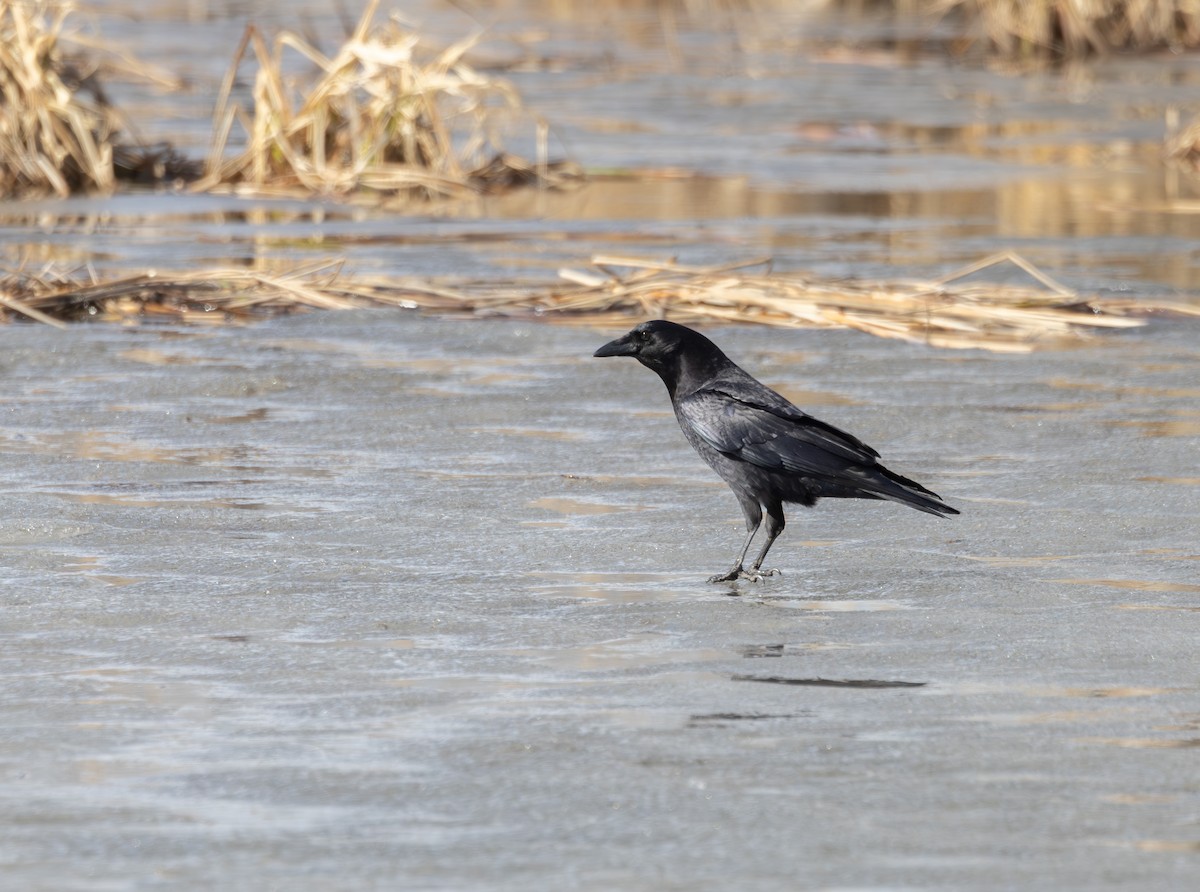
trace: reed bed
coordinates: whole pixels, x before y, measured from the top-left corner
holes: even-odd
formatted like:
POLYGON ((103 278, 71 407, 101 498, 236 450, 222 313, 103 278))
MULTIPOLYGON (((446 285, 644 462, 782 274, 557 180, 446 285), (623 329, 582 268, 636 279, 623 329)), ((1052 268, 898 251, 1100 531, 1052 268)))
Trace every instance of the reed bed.
MULTIPOLYGON (((476 71, 463 60, 476 39, 469 38, 441 51, 425 50, 417 36, 392 20, 377 25, 378 0, 369 3, 356 28, 331 58, 294 32, 284 31, 269 43, 253 25, 247 28, 218 94, 209 156, 202 166, 165 145, 120 144, 119 114, 108 103, 94 70, 86 73, 63 52, 72 4, 63 0, 0 0, 0 198, 112 190, 119 179, 147 182, 191 181, 195 190, 302 196, 421 198, 487 192, 525 184, 563 185, 580 177, 577 164, 548 161, 548 127, 526 110, 511 83, 476 71), (535 161, 505 151, 502 134, 516 120, 529 125, 535 161), (251 111, 232 100, 238 72, 249 54, 256 64, 251 111), (288 75, 298 60, 308 73, 288 75), (233 142, 242 150, 227 158, 233 142)), ((168 84, 169 76, 141 65, 132 57, 104 47, 122 71, 168 84)), ((97 44, 73 40, 95 51, 97 44)))
MULTIPOLYGON (((859 16, 876 23, 882 14, 903 26, 878 42, 903 55, 913 50, 928 50, 911 25, 944 20, 950 27, 942 33, 955 33, 947 48, 956 55, 973 48, 990 57, 1021 62, 1069 61, 1117 52, 1148 52, 1162 49, 1183 50, 1200 47, 1200 5, 1194 0, 826 0, 807 4, 808 11, 817 16, 821 8, 848 16, 851 23, 859 16)), ((796 0, 628 0, 622 3, 588 4, 567 1, 554 5, 559 16, 603 16, 613 20, 624 6, 654 8, 668 57, 677 64, 682 61, 680 27, 730 32, 738 37, 739 45, 751 52, 765 41, 770 46, 780 12, 796 10, 796 0)))
POLYGON ((570 165, 550 163, 546 157, 547 127, 527 113, 510 82, 475 71, 463 58, 476 40, 472 37, 436 53, 422 47, 418 36, 392 19, 377 25, 378 0, 371 0, 354 30, 331 58, 294 32, 284 30, 269 44, 254 26, 248 28, 220 91, 214 115, 214 134, 204 177, 193 187, 200 192, 227 189, 253 193, 397 196, 404 198, 468 194, 532 182, 555 185, 576 174, 570 165), (538 159, 532 162, 505 152, 502 137, 505 124, 517 119, 534 120, 538 159), (256 64, 251 112, 231 99, 234 81, 248 52, 256 64), (232 158, 225 158, 235 125, 244 131, 245 148, 232 158), (287 76, 292 53, 307 63, 308 74, 287 76))
POLYGON ((1164 153, 1167 158, 1193 172, 1200 169, 1200 117, 1194 117, 1185 125, 1180 126, 1180 116, 1178 108, 1168 109, 1167 133, 1164 139, 1164 153))
POLYGON ((98 73, 102 67, 114 68, 124 75, 157 83, 165 89, 178 89, 179 82, 166 73, 154 69, 115 48, 67 32, 67 22, 74 5, 62 0, 0 0, 0 198, 19 198, 112 191, 117 181, 159 182, 197 178, 200 167, 165 143, 148 146, 121 140, 120 115, 106 98, 98 73), (80 61, 66 52, 66 45, 100 51, 109 61, 103 65, 80 61))
POLYGON ((65 196, 77 190, 110 190, 114 183, 113 142, 117 127, 99 89, 63 56, 62 37, 71 5, 53 0, 0 0, 0 197, 46 194, 65 196))
POLYGON ((525 318, 553 322, 621 326, 646 318, 668 318, 691 324, 742 323, 801 328, 843 328, 940 347, 1019 352, 1084 343, 1103 330, 1140 326, 1153 314, 1200 316, 1200 305, 1103 298, 1066 289, 1015 254, 993 256, 941 279, 891 281, 831 280, 771 271, 764 264, 701 268, 628 257, 596 256, 588 269, 561 271, 562 283, 532 286, 387 279, 356 279, 345 275, 339 263, 327 263, 285 272, 225 270, 175 274, 146 273, 108 280, 83 279, 51 272, 11 271, 0 276, 0 320, 27 318, 59 327, 72 320, 93 319, 133 324, 156 320, 190 323, 233 323, 300 311, 390 307, 444 316, 525 318), (1004 262, 1018 265, 1036 281, 1031 285, 1000 284, 976 279, 978 273, 1004 262))
POLYGON ((922 0, 925 11, 941 15, 950 12, 960 17, 969 28, 981 33, 992 54, 1013 59, 1073 59, 1124 51, 1147 51, 1166 48, 1179 50, 1200 47, 1200 5, 1193 0, 1015 0, 922 0))

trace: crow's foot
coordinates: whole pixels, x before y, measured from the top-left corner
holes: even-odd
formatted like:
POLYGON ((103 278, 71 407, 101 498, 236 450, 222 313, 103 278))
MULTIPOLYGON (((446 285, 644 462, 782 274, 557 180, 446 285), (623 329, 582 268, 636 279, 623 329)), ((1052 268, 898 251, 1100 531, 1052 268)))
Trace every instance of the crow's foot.
POLYGON ((761 570, 757 568, 746 570, 740 564, 726 574, 709 577, 708 583, 729 582, 743 580, 758 583, 771 576, 781 575, 781 570, 775 569, 761 570))

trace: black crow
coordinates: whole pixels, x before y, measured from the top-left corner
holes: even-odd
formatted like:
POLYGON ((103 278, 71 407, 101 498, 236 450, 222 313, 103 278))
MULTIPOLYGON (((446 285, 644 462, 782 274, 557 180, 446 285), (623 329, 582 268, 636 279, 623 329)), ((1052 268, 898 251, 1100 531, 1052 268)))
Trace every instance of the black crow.
POLYGON ((923 486, 882 466, 876 451, 853 436, 807 414, 736 365, 708 338, 682 325, 659 320, 642 323, 627 334, 595 350, 595 357, 632 356, 660 376, 667 388, 678 421, 688 442, 733 490, 744 512, 748 535, 732 570, 708 580, 716 583, 744 578, 759 581, 765 573, 760 569, 769 550, 786 525, 782 506, 786 501, 812 507, 820 497, 891 500, 939 516, 960 513, 923 486), (766 511, 766 541, 749 571, 743 566, 750 545, 766 511))

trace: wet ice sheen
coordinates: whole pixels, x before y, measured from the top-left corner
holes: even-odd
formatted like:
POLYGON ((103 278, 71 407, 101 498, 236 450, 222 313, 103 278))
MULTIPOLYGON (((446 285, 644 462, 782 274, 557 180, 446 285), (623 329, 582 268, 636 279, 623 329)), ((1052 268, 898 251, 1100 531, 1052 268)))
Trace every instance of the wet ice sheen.
POLYGON ((0 523, 3 611, 0 802, 13 882, 43 886, 70 850, 79 876, 120 888, 159 883, 256 885, 265 877, 297 887, 388 885, 399 865, 459 888, 527 888, 568 869, 589 885, 660 889, 666 875, 699 889, 713 876, 748 878, 746 888, 777 888, 802 870, 818 885, 991 887, 995 869, 1032 889, 1047 871, 1095 889, 1187 875, 1186 818, 1198 807, 1176 761, 1194 747, 1200 695, 1188 670, 1194 653, 1195 487, 1168 482, 1189 475, 1196 445, 1185 437, 1153 438, 1111 421, 1178 410, 1196 341, 1176 328, 1152 328, 1089 350, 1021 358, 943 354, 847 334, 736 329, 716 333, 733 354, 754 353, 783 384, 844 392, 854 400, 823 415, 887 446, 901 468, 933 481, 965 514, 941 523, 879 504, 832 503, 798 514, 778 546, 783 575, 758 585, 712 586, 702 582, 740 534, 736 506, 692 455, 668 413, 628 413, 666 400, 653 381, 588 358, 609 333, 502 323, 444 323, 382 312, 308 316, 181 340, 165 330, 3 328, 7 390, 24 395, 0 423, 0 466, 8 507, 0 523), (1047 416, 1006 411, 1058 392, 1054 377, 1118 375, 1155 389, 1132 404, 1091 402, 1047 416), (190 363, 144 364, 141 351, 184 351, 190 363), (492 361, 514 374, 491 380, 478 372, 492 361), (1176 363, 1132 372, 1150 354, 1176 363))

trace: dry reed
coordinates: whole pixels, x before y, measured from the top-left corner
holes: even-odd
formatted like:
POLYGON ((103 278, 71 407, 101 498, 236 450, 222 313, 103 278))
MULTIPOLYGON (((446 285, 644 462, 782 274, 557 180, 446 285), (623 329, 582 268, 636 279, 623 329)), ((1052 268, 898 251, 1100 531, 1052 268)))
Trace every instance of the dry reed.
POLYGON ((178 89, 178 80, 141 63, 120 49, 66 31, 66 22, 74 7, 63 0, 0 0, 0 197, 66 196, 79 191, 110 192, 117 180, 157 182, 196 178, 200 168, 165 143, 149 146, 117 141, 121 135, 119 113, 107 100, 98 73, 102 66, 67 56, 65 44, 101 51, 108 67, 168 89, 178 89))
POLYGON ((49 0, 0 0, 0 196, 55 193, 63 197, 77 190, 111 190, 113 183, 113 138, 117 128, 99 90, 80 75, 64 57, 61 46, 65 21, 71 12, 71 4, 49 0))
POLYGON ((149 273, 110 280, 83 280, 50 272, 12 271, 0 278, 0 320, 22 317, 61 326, 64 320, 93 319, 131 323, 156 319, 179 322, 234 322, 313 309, 396 307, 438 315, 523 318, 594 325, 625 326, 635 319, 667 317, 686 323, 748 323, 803 328, 853 328, 870 334, 942 347, 1018 352, 1083 343, 1097 330, 1141 326, 1150 314, 1200 316, 1200 305, 1102 298, 1079 294, 1060 285, 1014 254, 994 256, 941 279, 921 281, 820 280, 802 275, 751 271, 751 266, 696 268, 635 258, 595 257, 589 270, 563 270, 563 285, 458 285, 435 281, 353 279, 342 274, 340 264, 328 263, 283 273, 230 270, 165 275, 149 273), (1001 262, 1015 263, 1037 280, 1036 286, 1003 285, 964 278, 1001 262))
POLYGON ((532 163, 505 153, 500 134, 504 122, 527 115, 512 84, 477 72, 463 61, 475 39, 466 39, 436 54, 423 49, 417 36, 393 20, 375 25, 378 0, 371 0, 356 27, 331 58, 293 32, 283 31, 269 46, 257 28, 248 28, 220 91, 214 115, 214 133, 204 178, 195 187, 200 190, 232 188, 245 192, 399 195, 405 197, 463 194, 532 181, 551 183, 572 172, 565 165, 549 165, 545 158, 546 127, 535 121, 539 159, 532 163), (250 50, 256 63, 251 114, 230 98, 237 71, 250 50), (316 68, 316 75, 286 77, 287 53, 295 53, 316 68), (224 158, 235 123, 245 132, 245 148, 235 158, 224 158))
POLYGON ((1174 107, 1168 108, 1166 134, 1164 141, 1164 153, 1166 157, 1191 171, 1200 170, 1200 116, 1194 118, 1185 125, 1181 126, 1179 110, 1174 107))
POLYGON ((1120 51, 1145 51, 1164 48, 1185 49, 1200 46, 1200 5, 1193 0, 1025 0, 924 0, 925 10, 936 14, 955 13, 982 35, 992 53, 1012 59, 1078 58, 1120 51))

